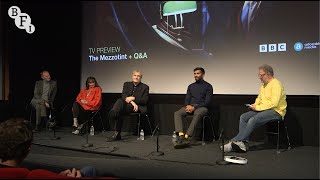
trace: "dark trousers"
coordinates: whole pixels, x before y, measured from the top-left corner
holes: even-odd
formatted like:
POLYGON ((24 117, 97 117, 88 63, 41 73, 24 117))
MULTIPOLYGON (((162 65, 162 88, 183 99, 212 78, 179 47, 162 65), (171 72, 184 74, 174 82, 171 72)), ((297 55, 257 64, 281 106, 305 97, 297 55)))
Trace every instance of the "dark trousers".
POLYGON ((185 111, 185 107, 182 107, 182 108, 174 113, 175 131, 178 132, 183 132, 183 118, 187 116, 188 115, 193 115, 193 118, 191 124, 190 124, 188 129, 186 133, 187 134, 192 136, 195 128, 198 123, 203 117, 204 116, 208 113, 208 109, 205 107, 201 107, 196 109, 192 114, 188 113, 185 111))
MULTIPOLYGON (((47 119, 48 113, 48 109, 46 108, 44 100, 40 99, 41 100, 32 99, 31 103, 33 107, 34 109, 35 107, 36 113, 36 124, 38 127, 41 123, 41 119, 46 119, 47 119)), ((46 121, 48 120, 44 120, 46 121)))
POLYGON ((109 121, 114 123, 114 130, 120 133, 122 127, 123 121, 120 117, 120 115, 126 114, 133 113, 133 107, 132 105, 127 103, 120 98, 115 102, 115 103, 109 113, 109 121))
POLYGON ((72 114, 73 112, 73 118, 77 118, 78 119, 78 123, 81 124, 85 122, 85 121, 89 119, 89 111, 86 111, 78 102, 74 102, 73 105, 73 109, 72 114))

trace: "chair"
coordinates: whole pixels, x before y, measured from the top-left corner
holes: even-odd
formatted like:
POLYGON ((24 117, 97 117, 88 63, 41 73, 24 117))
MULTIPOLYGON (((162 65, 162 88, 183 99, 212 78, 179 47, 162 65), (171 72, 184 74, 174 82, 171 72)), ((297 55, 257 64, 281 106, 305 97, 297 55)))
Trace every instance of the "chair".
MULTIPOLYGON (((202 121, 202 145, 205 145, 206 144, 204 138, 205 140, 205 121, 208 120, 209 120, 211 128, 213 135, 213 141, 215 141, 215 135, 212 122, 211 117, 208 113, 207 115, 203 116, 202 121)), ((193 115, 187 115, 187 117, 193 117, 193 115)))
POLYGON ((203 131, 202 135, 203 133, 202 138, 202 145, 205 145, 204 137, 205 135, 205 120, 209 120, 211 128, 213 135, 213 141, 215 141, 215 135, 212 122, 211 117, 212 116, 207 115, 203 117, 203 122, 202 126, 203 130, 202 133, 203 131))
POLYGON ((284 116, 282 119, 278 119, 278 120, 267 123, 267 125, 270 125, 275 123, 276 121, 277 123, 277 132, 269 131, 267 131, 267 134, 273 135, 277 135, 277 151, 276 151, 278 155, 280 152, 279 148, 280 132, 280 123, 283 123, 284 128, 286 132, 286 137, 288 145, 287 149, 290 150, 291 148, 290 140, 289 138, 286 122, 284 118, 284 116))
POLYGON ((139 134, 140 130, 141 118, 141 116, 145 116, 145 119, 147 119, 150 129, 150 133, 152 137, 153 135, 153 131, 148 115, 146 113, 142 113, 136 112, 138 113, 131 113, 128 115, 133 116, 137 116, 138 114, 138 124, 137 133, 140 138, 140 132, 139 134))

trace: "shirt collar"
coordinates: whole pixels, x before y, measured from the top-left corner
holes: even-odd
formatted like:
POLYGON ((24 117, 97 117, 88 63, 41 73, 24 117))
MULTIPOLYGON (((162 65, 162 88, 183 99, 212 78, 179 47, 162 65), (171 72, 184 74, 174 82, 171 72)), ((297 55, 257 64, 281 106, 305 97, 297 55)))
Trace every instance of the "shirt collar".
POLYGON ((204 80, 203 79, 199 81, 196 81, 196 83, 200 84, 204 83, 204 80))
POLYGON ((132 81, 133 86, 136 87, 140 85, 141 83, 140 81, 136 86, 132 81))

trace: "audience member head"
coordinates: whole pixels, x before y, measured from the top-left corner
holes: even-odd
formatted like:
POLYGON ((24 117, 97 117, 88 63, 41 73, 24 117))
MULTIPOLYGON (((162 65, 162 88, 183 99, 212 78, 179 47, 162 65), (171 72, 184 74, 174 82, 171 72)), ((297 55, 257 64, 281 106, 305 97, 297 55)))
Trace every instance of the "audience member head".
POLYGON ((29 122, 25 120, 21 119, 8 119, 0 124, 0 159, 1 159, 0 163, 4 165, 11 166, 17 166, 22 163, 22 162, 26 157, 28 155, 33 138, 32 128, 29 122))

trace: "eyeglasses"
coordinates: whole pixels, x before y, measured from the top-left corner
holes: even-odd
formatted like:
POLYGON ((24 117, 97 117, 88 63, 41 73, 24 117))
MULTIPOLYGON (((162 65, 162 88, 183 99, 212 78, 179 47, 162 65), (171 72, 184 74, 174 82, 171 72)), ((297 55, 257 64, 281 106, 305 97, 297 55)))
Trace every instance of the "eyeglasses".
POLYGON ((267 74, 265 73, 263 74, 258 74, 259 77, 262 77, 267 74))

